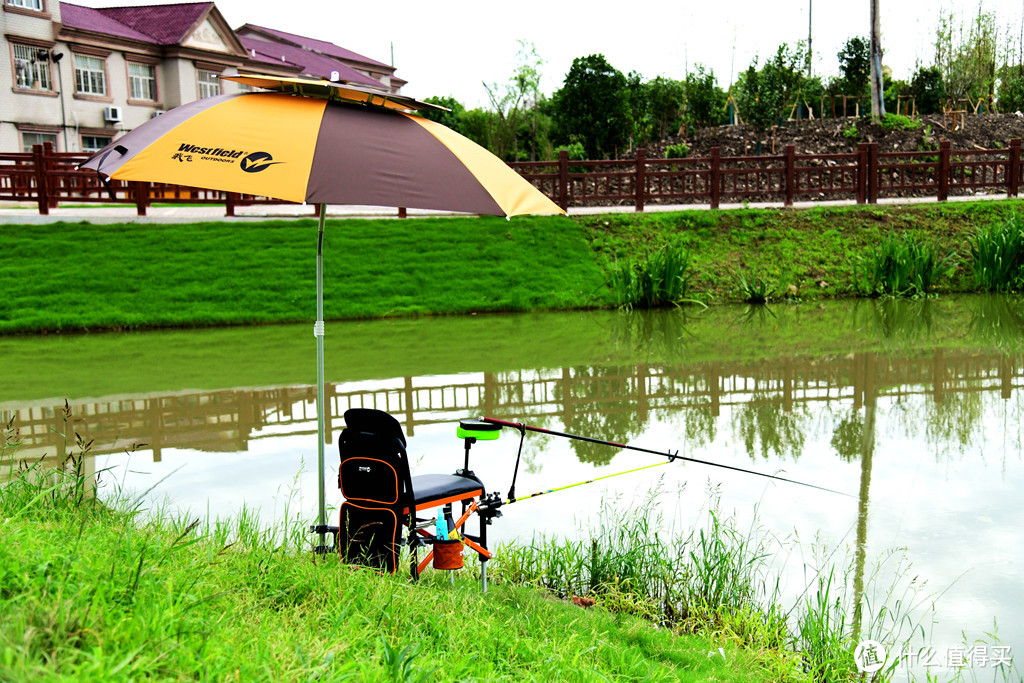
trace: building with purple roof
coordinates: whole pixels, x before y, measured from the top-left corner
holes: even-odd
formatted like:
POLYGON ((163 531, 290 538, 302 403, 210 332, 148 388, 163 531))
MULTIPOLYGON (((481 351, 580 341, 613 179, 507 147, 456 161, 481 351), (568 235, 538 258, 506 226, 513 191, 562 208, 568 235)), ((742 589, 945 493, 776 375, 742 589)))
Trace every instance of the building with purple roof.
POLYGON ((0 87, 12 94, 0 99, 0 151, 30 151, 33 144, 51 142, 58 151, 95 151, 153 116, 199 98, 244 90, 243 86, 219 78, 240 73, 330 78, 335 71, 342 80, 396 94, 406 82, 394 76, 394 67, 357 54, 328 42, 249 24, 232 31, 212 1, 124 7, 90 8, 56 0, 0 0, 1 37, 10 61, 0 60, 0 87))

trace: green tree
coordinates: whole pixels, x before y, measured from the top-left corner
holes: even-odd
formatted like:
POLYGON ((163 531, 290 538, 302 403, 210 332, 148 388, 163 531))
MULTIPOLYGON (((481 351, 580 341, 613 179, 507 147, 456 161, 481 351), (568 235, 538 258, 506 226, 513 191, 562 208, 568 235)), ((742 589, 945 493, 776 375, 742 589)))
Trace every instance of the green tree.
POLYGON ((480 108, 464 111, 460 121, 460 133, 485 148, 494 153, 496 148, 494 139, 499 128, 496 113, 480 108))
POLYGON ((868 89, 871 69, 870 62, 870 41, 864 37, 855 36, 848 39, 837 55, 842 80, 847 89, 844 94, 859 96, 864 96, 868 89))
POLYGON ((759 70, 757 66, 757 59, 742 73, 737 85, 740 112, 744 119, 754 127, 759 136, 763 136, 766 131, 782 118, 787 108, 795 102, 804 80, 803 68, 806 60, 801 45, 792 51, 786 44, 782 44, 772 59, 767 61, 759 70))
POLYGON ((936 35, 936 54, 935 65, 941 72, 948 96, 955 99, 968 98, 975 102, 994 96, 998 46, 995 18, 994 14, 982 12, 979 4, 978 14, 970 24, 966 26, 951 14, 941 12, 936 35))
POLYGON ((602 158, 612 155, 626 143, 631 121, 626 77, 610 65, 602 54, 596 54, 585 57, 579 57, 574 60, 562 86, 553 96, 554 120, 557 144, 583 143, 590 158, 602 158))
POLYGON ((936 114, 941 112, 947 96, 942 73, 937 66, 918 68, 911 80, 909 93, 914 96, 916 109, 919 114, 936 114))
POLYGON ((493 137, 497 148, 492 150, 503 159, 516 161, 527 156, 526 150, 520 150, 520 123, 523 118, 529 119, 531 125, 526 128, 528 138, 524 141, 529 150, 528 158, 536 161, 538 144, 537 136, 540 72, 543 62, 532 43, 519 39, 519 50, 517 54, 515 71, 505 84, 484 84, 492 109, 497 115, 497 124, 501 130, 493 137))
POLYGON ((696 129, 708 126, 716 126, 726 122, 726 108, 727 94, 719 87, 713 70, 707 69, 699 62, 695 67, 695 71, 688 74, 684 86, 687 110, 686 115, 686 121, 696 129))
POLYGON ((652 138, 652 124, 650 114, 650 105, 648 84, 644 82, 641 74, 635 71, 631 71, 626 78, 627 97, 631 120, 631 140, 634 145, 644 145, 652 138))
POLYGON ((1008 67, 1001 69, 1000 86, 998 92, 998 106, 1001 111, 1007 112, 1024 111, 1024 75, 1020 66, 1008 67))
POLYGON ((660 140, 678 131, 683 118, 686 93, 685 87, 682 82, 660 76, 646 83, 650 120, 654 131, 660 140))
POLYGON ((431 110, 420 112, 423 117, 444 125, 458 132, 462 133, 462 120, 465 115, 465 107, 453 97, 449 96, 444 97, 436 96, 424 98, 424 102, 444 107, 449 111, 443 111, 431 110))
POLYGON ((889 79, 885 81, 884 100, 886 112, 895 114, 899 113, 899 97, 912 94, 911 84, 903 80, 889 79))

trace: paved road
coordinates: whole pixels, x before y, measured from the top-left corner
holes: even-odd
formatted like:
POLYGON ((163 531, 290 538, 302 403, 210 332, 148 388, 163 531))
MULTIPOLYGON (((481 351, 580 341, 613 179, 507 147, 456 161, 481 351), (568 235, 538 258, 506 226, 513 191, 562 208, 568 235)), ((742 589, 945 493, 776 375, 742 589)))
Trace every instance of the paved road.
MULTIPOLYGON (((51 210, 49 215, 39 215, 36 203, 0 203, 0 223, 44 224, 62 221, 87 221, 96 223, 188 223, 203 221, 236 221, 240 222, 272 218, 295 217, 313 217, 313 207, 308 205, 272 205, 236 207, 236 217, 228 218, 222 205, 198 206, 173 206, 149 207, 147 216, 138 216, 134 205, 56 208, 51 210)), ((388 207, 342 206, 329 205, 327 210, 328 218, 376 218, 397 217, 397 209, 388 207)), ((634 212, 634 206, 611 207, 571 207, 568 215, 587 215, 634 212)), ((686 210, 708 210, 708 205, 648 205, 644 208, 646 213, 686 210)), ((880 205, 936 203, 935 198, 900 198, 879 200, 880 205)), ((855 205, 854 201, 795 202, 794 208, 855 205)), ((722 204, 720 209, 751 208, 782 208, 780 203, 722 204)), ((999 200, 1008 198, 1005 194, 986 195, 949 198, 949 201, 999 200)), ((450 216, 458 214, 408 209, 409 217, 432 216, 450 216)))

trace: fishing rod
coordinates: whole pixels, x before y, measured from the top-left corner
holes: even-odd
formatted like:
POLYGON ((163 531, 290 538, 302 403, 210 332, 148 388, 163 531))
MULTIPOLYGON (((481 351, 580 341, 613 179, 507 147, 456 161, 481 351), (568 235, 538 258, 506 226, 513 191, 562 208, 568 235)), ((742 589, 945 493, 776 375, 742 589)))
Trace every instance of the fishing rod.
POLYGON ((510 497, 504 501, 500 501, 500 505, 505 505, 555 492, 561 491, 615 477, 669 464, 672 461, 666 461, 631 469, 626 471, 610 474, 579 482, 559 487, 541 491, 517 498, 510 491, 510 497))
MULTIPOLYGON (((725 464, 679 455, 678 450, 665 452, 578 435, 488 417, 480 417, 481 421, 518 430, 524 437, 526 431, 530 431, 629 450, 656 455, 669 458, 666 462, 657 464, 667 464, 679 460, 717 467, 816 489, 831 493, 848 497, 854 497, 849 494, 817 485, 756 471, 725 464)), ((515 501, 514 494, 510 491, 511 502, 515 501)), ((582 482, 565 488, 591 482, 582 482)), ((552 491, 545 491, 535 495, 539 495, 552 491)))

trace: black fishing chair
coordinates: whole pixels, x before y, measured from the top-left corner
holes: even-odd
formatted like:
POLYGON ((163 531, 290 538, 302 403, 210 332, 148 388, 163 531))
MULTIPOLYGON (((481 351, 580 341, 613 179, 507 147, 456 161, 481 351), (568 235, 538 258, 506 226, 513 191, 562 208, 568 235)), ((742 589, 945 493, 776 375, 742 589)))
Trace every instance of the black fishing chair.
POLYGON ((378 567, 394 574, 398 565, 402 544, 410 548, 410 571, 414 580, 431 560, 437 569, 454 569, 462 566, 462 542, 479 554, 483 587, 486 591, 486 562, 491 555, 486 546, 486 526, 497 513, 480 515, 480 532, 477 537, 466 534, 460 530, 485 497, 485 486, 469 469, 469 448, 475 434, 486 435, 479 438, 496 438, 497 426, 475 421, 460 422, 459 434, 466 439, 466 467, 453 474, 431 474, 411 476, 404 434, 398 421, 389 414, 378 410, 358 408, 345 411, 346 426, 339 438, 339 486, 345 499, 341 506, 338 542, 341 559, 346 562, 378 567), (423 519, 417 517, 417 511, 442 508, 446 530, 459 532, 460 541, 451 540, 429 532, 437 528, 437 518, 423 519), (452 503, 462 503, 462 516, 453 520, 452 503), (418 561, 418 548, 433 546, 423 561, 418 561), (409 535, 403 539, 403 530, 409 535))

